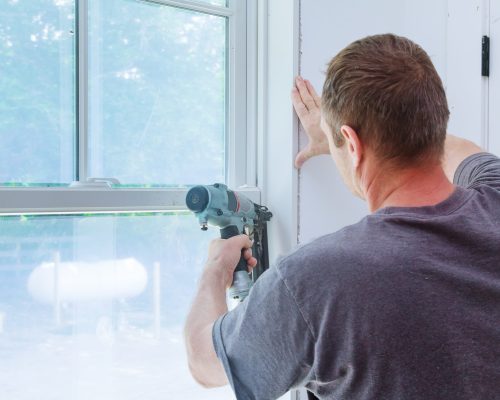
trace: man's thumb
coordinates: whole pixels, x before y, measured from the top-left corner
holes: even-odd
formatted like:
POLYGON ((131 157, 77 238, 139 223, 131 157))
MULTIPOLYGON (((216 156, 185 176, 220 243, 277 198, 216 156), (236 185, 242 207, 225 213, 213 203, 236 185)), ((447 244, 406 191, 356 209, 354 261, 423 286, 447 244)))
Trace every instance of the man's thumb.
POLYGON ((309 149, 304 149, 297 154, 295 161, 295 167, 298 169, 302 167, 306 160, 307 161, 310 157, 311 159, 312 155, 309 149))

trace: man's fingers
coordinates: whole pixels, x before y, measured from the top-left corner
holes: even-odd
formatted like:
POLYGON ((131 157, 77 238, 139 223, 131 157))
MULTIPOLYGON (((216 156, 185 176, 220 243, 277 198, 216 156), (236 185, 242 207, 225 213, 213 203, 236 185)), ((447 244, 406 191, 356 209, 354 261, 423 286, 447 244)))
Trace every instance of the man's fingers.
POLYGON ((321 99, 319 95, 317 93, 309 80, 305 80, 306 84, 307 87, 317 107, 320 108, 321 106, 321 99))
POLYGON ((317 107, 313 98, 306 84, 302 77, 298 76, 296 79, 296 85, 299 92, 301 98, 303 102, 309 111, 317 107))
POLYGON ((305 117, 306 117, 308 113, 308 109, 307 108, 304 104, 300 95, 297 89, 298 88, 293 87, 291 95, 292 101, 292 103, 296 112, 298 116, 301 120, 305 117))
POLYGON ((247 249, 252 247, 253 243, 249 236, 245 234, 240 234, 240 235, 232 237, 226 240, 233 242, 235 246, 237 246, 241 249, 247 249))
POLYGON ((252 256, 252 249, 250 248, 248 248, 243 251, 243 256, 245 260, 249 260, 252 256))
POLYGON ((258 263, 256 258, 254 257, 253 257, 248 260, 247 259, 247 263, 251 268, 252 269, 257 266, 257 262, 258 263))

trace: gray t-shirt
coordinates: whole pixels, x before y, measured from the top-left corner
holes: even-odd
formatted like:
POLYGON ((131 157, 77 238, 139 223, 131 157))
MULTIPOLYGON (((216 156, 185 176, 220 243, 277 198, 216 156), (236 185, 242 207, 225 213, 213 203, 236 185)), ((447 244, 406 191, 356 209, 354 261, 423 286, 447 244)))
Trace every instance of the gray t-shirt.
POLYGON ((247 299, 239 306, 216 321, 213 331, 214 346, 238 399, 273 400, 294 387, 305 387, 321 399, 426 400, 485 400, 500 399, 500 159, 488 153, 472 155, 462 162, 455 175, 456 190, 448 199, 434 206, 409 208, 387 207, 367 216, 358 223, 318 239, 296 250, 264 274, 256 283, 247 299))

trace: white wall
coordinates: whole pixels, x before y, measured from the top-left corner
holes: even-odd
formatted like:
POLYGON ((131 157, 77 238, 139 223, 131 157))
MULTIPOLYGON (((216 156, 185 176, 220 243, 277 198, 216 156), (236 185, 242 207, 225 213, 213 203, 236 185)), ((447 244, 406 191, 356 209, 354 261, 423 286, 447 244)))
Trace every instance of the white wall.
MULTIPOLYGON (((482 133, 487 131, 487 124, 483 123, 488 81, 480 75, 481 35, 490 28, 483 21, 488 9, 489 0, 334 0, 303 1, 301 3, 301 48, 300 73, 311 81, 320 94, 327 62, 340 50, 354 40, 371 34, 391 32, 408 37, 421 45, 429 54, 446 87, 451 111, 450 131, 481 144, 486 143, 482 133)), ((353 197, 344 187, 329 157, 325 156, 307 162, 299 174, 299 242, 305 242, 327 233, 335 231, 348 224, 356 222, 369 212, 363 202, 353 197)), ((299 141, 301 148, 307 142, 305 135, 301 132, 299 141)), ((500 22, 495 27, 500 31, 500 22)))

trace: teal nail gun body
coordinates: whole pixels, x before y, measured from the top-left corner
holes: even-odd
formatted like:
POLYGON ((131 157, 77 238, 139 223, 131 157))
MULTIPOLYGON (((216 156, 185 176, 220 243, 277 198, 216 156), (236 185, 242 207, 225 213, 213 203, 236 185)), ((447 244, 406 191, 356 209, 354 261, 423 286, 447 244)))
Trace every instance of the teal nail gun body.
POLYGON ((200 224, 202 230, 207 230, 209 224, 220 228, 221 238, 226 239, 241 234, 246 234, 254 241, 252 250, 254 256, 257 260, 257 265, 252 272, 252 279, 248 273, 247 264, 242 255, 234 272, 233 283, 229 290, 229 297, 243 301, 246 297, 253 283, 268 267, 269 262, 267 236, 267 223, 273 215, 266 207, 256 204, 240 193, 230 190, 225 184, 215 183, 217 184, 204 186, 200 185, 192 187, 188 192, 186 198, 186 204, 189 209, 194 212, 200 224))

